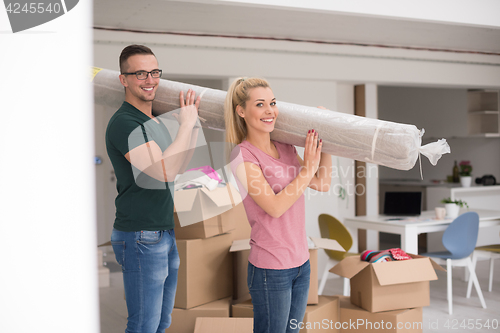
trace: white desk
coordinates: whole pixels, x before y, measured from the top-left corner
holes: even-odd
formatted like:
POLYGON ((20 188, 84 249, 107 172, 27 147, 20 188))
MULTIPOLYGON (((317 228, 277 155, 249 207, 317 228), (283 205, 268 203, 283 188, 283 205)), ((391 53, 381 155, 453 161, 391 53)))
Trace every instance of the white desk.
MULTIPOLYGON (((357 237, 359 229, 373 230, 379 232, 383 232, 401 235, 401 248, 406 252, 414 254, 418 254, 418 235, 422 233, 428 233, 444 231, 453 219, 437 220, 434 219, 435 215, 435 211, 424 211, 420 217, 408 218, 404 218, 401 220, 386 220, 394 217, 383 215, 365 216, 361 216, 350 218, 346 218, 344 222, 345 226, 350 230, 353 236, 353 249, 357 250, 358 246, 357 237)), ((470 211, 474 211, 478 213, 480 220, 480 228, 498 226, 500 225, 500 211, 496 211, 479 209, 470 209, 470 211)), ((459 214, 466 212, 468 210, 462 209, 459 214)), ((372 244, 377 243, 372 240, 367 241, 372 244)))

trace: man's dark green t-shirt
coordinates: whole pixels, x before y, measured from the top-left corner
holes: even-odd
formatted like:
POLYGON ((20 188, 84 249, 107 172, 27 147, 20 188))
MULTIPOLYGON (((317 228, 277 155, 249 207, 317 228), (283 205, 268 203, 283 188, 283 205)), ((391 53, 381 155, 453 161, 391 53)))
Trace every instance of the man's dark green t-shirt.
POLYGON ((106 132, 106 146, 108 155, 111 161, 116 175, 118 195, 115 200, 116 208, 116 216, 114 228, 121 231, 162 230, 169 230, 174 228, 173 211, 174 206, 172 197, 173 183, 161 182, 141 172, 136 168, 125 158, 125 154, 137 147, 150 141, 154 141, 161 148, 162 152, 173 142, 166 127, 161 121, 158 123, 130 104, 125 101, 109 121, 106 132))

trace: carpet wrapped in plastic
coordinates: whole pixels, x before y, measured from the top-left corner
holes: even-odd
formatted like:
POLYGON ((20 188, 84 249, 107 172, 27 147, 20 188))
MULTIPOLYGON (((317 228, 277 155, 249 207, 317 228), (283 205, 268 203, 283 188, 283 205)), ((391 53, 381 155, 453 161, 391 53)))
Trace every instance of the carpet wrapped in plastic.
MULTIPOLYGON (((450 148, 445 139, 422 146, 421 143, 424 130, 420 130, 415 126, 368 118, 279 101, 278 95, 278 106, 280 113, 271 136, 272 140, 303 147, 308 130, 315 129, 323 141, 323 152, 333 155, 377 164, 400 170, 409 170, 415 165, 420 153, 428 157, 432 165, 436 165, 442 155, 450 152, 450 148)), ((161 79, 153 106, 153 113, 157 115, 176 110, 180 107, 179 102, 179 92, 192 89, 196 92, 196 96, 202 95, 199 111, 202 126, 218 130, 224 130, 225 126, 223 108, 226 92, 218 90, 161 79)), ((93 76, 95 103, 119 108, 125 98, 124 89, 119 80, 119 72, 110 70, 94 68, 93 76)))

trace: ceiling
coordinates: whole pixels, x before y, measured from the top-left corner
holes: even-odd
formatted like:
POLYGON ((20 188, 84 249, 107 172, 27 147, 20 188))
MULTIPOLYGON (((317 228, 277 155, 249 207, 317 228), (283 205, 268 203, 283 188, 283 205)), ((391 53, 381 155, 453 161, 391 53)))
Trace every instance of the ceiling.
POLYGON ((334 42, 370 45, 425 48, 500 54, 500 29, 450 24, 434 23, 386 18, 350 15, 327 12, 302 11, 291 9, 258 7, 225 3, 153 0, 94 0, 94 27, 102 27, 160 32, 178 32, 200 34, 240 36, 334 42))

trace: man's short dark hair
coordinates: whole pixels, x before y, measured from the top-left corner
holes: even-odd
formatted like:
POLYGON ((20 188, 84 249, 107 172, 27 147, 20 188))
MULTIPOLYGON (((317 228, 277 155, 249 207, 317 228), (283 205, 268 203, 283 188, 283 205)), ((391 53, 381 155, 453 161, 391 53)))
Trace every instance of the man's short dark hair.
POLYGON ((127 64, 127 62, 128 58, 134 55, 140 54, 147 55, 151 55, 155 56, 151 49, 147 47, 148 46, 133 44, 135 45, 130 45, 124 48, 121 53, 119 58, 120 72, 123 73, 128 71, 127 64))

